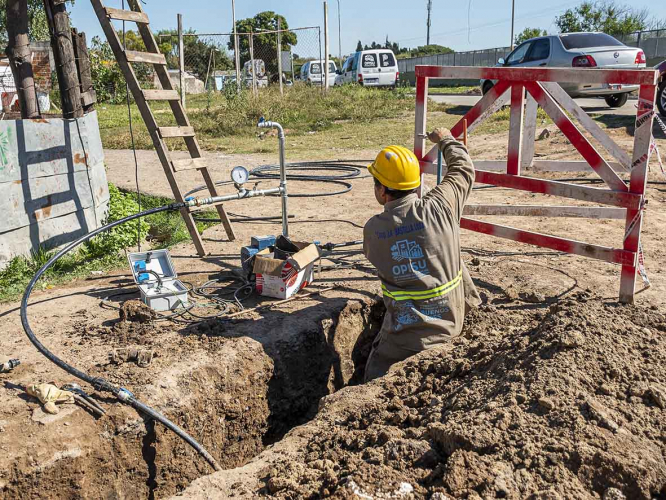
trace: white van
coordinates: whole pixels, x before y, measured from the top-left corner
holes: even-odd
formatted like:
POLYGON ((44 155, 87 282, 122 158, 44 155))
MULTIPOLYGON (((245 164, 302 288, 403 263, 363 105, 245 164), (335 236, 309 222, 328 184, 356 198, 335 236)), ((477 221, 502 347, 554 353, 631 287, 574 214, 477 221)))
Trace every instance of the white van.
MULTIPOLYGON (((316 84, 321 85, 323 81, 323 70, 325 66, 325 61, 321 60, 307 61, 301 68, 300 79, 309 84, 316 84)), ((335 84, 337 69, 335 62, 329 60, 329 69, 328 80, 331 87, 335 84)))
POLYGON ((397 86, 399 79, 399 72, 395 55, 390 49, 377 49, 375 50, 366 50, 357 52, 346 60, 337 81, 338 84, 353 83, 358 83, 365 86, 382 87, 389 87, 393 88, 397 86))

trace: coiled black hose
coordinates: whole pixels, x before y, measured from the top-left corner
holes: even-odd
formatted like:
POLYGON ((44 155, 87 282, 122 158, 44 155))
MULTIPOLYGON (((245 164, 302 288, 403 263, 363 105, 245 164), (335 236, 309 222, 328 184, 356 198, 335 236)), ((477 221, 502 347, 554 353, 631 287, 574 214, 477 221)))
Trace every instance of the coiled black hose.
POLYGON ((124 223, 150 215, 166 211, 174 211, 185 207, 185 203, 176 203, 165 206, 151 209, 124 218, 101 227, 68 244, 39 269, 28 285, 24 293, 21 304, 20 313, 22 325, 29 339, 39 352, 60 368, 74 376, 90 384, 98 391, 111 393, 122 402, 131 406, 141 413, 160 422, 179 436, 207 460, 216 471, 221 469, 213 457, 193 438, 186 432, 163 415, 136 399, 132 393, 125 389, 114 385, 105 379, 91 376, 60 359, 41 343, 30 326, 27 313, 28 301, 36 283, 45 272, 57 261, 76 247, 98 235, 124 223))
MULTIPOLYGON (((299 171, 334 172, 341 172, 328 175, 318 174, 287 173, 287 181, 318 182, 342 185, 343 189, 331 192, 301 193, 295 194, 289 193, 289 197, 320 197, 341 195, 351 191, 353 185, 346 180, 365 178, 361 174, 366 165, 372 160, 330 160, 326 161, 296 162, 286 164, 287 172, 299 171)), ((250 170, 250 177, 257 179, 279 179, 279 165, 263 165, 250 170)), ((206 184, 195 188, 183 196, 188 197, 206 189, 206 184)), ((222 181, 214 183, 217 186, 232 184, 232 181, 222 181)))

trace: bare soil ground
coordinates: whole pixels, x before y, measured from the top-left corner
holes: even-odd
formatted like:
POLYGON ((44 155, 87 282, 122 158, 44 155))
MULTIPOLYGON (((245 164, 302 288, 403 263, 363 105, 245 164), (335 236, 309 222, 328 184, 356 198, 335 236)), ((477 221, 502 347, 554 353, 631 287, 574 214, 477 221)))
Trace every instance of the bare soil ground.
MULTIPOLYGON (((116 309, 99 307, 101 298, 133 287, 127 269, 35 293, 30 311, 32 326, 45 344, 76 366, 124 386, 182 426, 203 443, 227 471, 213 474, 206 463, 172 434, 113 401, 98 397, 109 413, 98 421, 81 408, 65 404, 57 416, 47 416, 22 388, 28 383, 73 381, 35 351, 22 332, 16 303, 0 307, 0 356, 23 361, 14 372, 0 375, 0 496, 7 498, 163 498, 181 492, 193 498, 270 495, 291 498, 333 495, 342 498, 443 498, 452 497, 617 498, 614 487, 628 498, 666 497, 666 436, 664 402, 666 343, 664 263, 664 186, 651 184, 643 243, 652 287, 637 296, 636 306, 617 306, 620 267, 464 231, 464 257, 485 301, 483 307, 471 316, 464 337, 443 351, 424 354, 396 367, 389 376, 372 384, 339 389, 358 380, 371 341, 380 323, 379 286, 373 270, 357 252, 338 253, 314 285, 334 290, 226 322, 213 321, 194 326, 119 321, 116 309), (153 349, 156 355, 149 367, 108 362, 109 351, 121 347, 153 349)), ((361 238, 364 221, 379 210, 372 195, 372 179, 361 178, 350 193, 332 198, 291 198, 292 235, 296 240, 345 241, 361 238)), ((229 243, 220 225, 205 231, 210 256, 195 259, 192 246, 185 243, 171 250, 180 278, 198 285, 239 265, 239 250, 253 235, 276 233, 279 224, 235 224, 238 240, 229 243)), ((623 222, 574 219, 489 217, 483 219, 617 247, 623 236, 623 222)), ((494 188, 475 190, 471 203, 570 204, 562 200, 494 188)), ((228 204, 228 211, 255 216, 279 214, 279 199, 268 198, 228 204)), ((474 136, 470 147, 475 158, 500 158, 506 149, 506 138, 474 136)), ((170 194, 160 166, 141 156, 144 189, 152 194, 170 194)), ((560 134, 537 143, 537 154, 551 159, 576 157, 560 134)), ((133 163, 110 159, 109 179, 121 187, 133 187, 133 163)), ((231 166, 264 162, 266 157, 229 158, 221 162, 214 177, 226 181, 231 166)), ((291 183, 295 192, 313 192, 327 188, 310 183, 291 183)), ((623 129, 611 131, 626 146, 632 141, 623 129)), ((202 182, 189 172, 185 180, 191 188, 202 182)), ((271 302, 254 296, 246 306, 271 302)), ((129 296, 111 298, 116 307, 129 296)), ((652 181, 664 179, 655 171, 652 181)))

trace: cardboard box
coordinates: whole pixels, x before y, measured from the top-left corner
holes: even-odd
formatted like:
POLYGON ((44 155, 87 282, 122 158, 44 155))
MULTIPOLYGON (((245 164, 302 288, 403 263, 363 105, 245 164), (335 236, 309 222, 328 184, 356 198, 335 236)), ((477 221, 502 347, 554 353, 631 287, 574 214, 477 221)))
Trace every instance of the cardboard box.
POLYGON ((314 266, 320 255, 319 248, 314 244, 309 243, 293 242, 300 250, 285 260, 275 259, 268 248, 263 250, 256 254, 253 271, 256 275, 256 290, 260 295, 283 299, 289 298, 306 286, 313 282, 314 266))

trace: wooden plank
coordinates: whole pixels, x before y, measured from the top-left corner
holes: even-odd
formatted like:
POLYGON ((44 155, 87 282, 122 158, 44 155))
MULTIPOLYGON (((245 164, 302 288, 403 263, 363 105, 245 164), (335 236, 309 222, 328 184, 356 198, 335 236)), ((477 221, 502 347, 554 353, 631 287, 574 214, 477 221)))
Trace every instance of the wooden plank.
MULTIPOLYGON (((219 204, 215 206, 220 219, 230 241, 236 241, 236 236, 223 204, 219 204)), ((218 196, 218 192, 215 184, 207 168, 200 170, 207 187, 212 196, 218 196)))
POLYGON ((548 180, 544 180, 521 176, 516 176, 476 170, 476 182, 544 194, 563 197, 613 206, 636 209, 641 205, 642 195, 626 192, 618 192, 592 187, 575 185, 563 182, 548 180))
POLYGON ((79 33, 75 28, 72 28, 72 36, 78 74, 80 84, 81 102, 85 113, 93 109, 94 104, 96 101, 96 95, 93 86, 91 67, 87 45, 86 36, 84 32, 79 33))
POLYGON ((472 215, 477 216, 481 215, 498 216, 556 217, 575 218, 610 219, 624 219, 626 215, 626 208, 604 207, 568 206, 513 205, 483 205, 466 205, 463 212, 464 215, 472 215))
POLYGON ((162 138, 190 137, 195 136, 195 131, 193 127, 159 127, 159 131, 162 138))
POLYGON ((571 142, 574 146, 597 173, 608 185, 612 189, 616 191, 629 191, 626 185, 611 168, 605 160, 600 155, 594 147, 578 129, 547 92, 541 86, 538 82, 526 82, 525 86, 539 104, 553 120, 558 127, 571 142))
POLYGON ((493 236, 563 252, 579 255, 612 263, 627 265, 635 261, 636 255, 629 251, 600 246, 553 236, 480 221, 473 219, 461 218, 461 228, 493 236))
MULTIPOLYGON (((631 167, 630 192, 643 197, 647 188, 649 148, 651 144, 653 123, 655 111, 656 89, 655 85, 642 85, 639 94, 637 116, 634 134, 634 149, 631 167)), ((640 207, 633 207, 627 213, 625 231, 627 233, 623 243, 625 251, 638 252, 639 248, 643 217, 640 207)), ((619 301, 623 303, 633 303, 634 299, 636 274, 637 270, 635 261, 622 267, 619 301)))
POLYGON ((106 18, 111 19, 120 20, 145 24, 149 24, 149 19, 147 15, 142 12, 138 12, 107 7, 105 10, 106 18))
MULTIPOLYGON (((592 173, 593 171, 588 162, 584 161, 552 160, 533 160, 530 170, 536 172, 583 172, 592 173)), ((474 160, 474 167, 479 170, 504 172, 507 168, 507 160, 474 160)), ((436 174, 436 163, 431 161, 424 160, 420 162, 423 172, 429 174, 436 174)), ((609 164, 613 170, 620 173, 624 172, 623 166, 616 162, 610 162, 609 164)), ((426 159, 431 157, 431 151, 426 155, 426 159)), ((436 148, 433 149, 436 155, 436 148)), ((446 171, 446 165, 443 170, 446 171)))
POLYGON ((598 124, 566 93, 558 83, 552 82, 547 82, 542 85, 558 103, 562 108, 575 117, 588 132, 628 171, 630 168, 631 160, 629 155, 620 146, 616 144, 598 124))
MULTIPOLYGON (((536 172, 583 172, 592 173, 593 171, 587 161, 575 160, 534 160, 532 163, 532 169, 536 172)), ((617 173, 624 173, 625 171, 622 165, 617 162, 609 162, 610 167, 617 173)))
POLYGON ((521 167, 526 168, 531 166, 534 158, 537 118, 538 104, 531 94, 527 93, 527 101, 525 109, 525 118, 523 130, 523 146, 521 160, 521 167))
POLYGON ((608 83, 646 85, 656 85, 659 75, 658 71, 651 69, 635 69, 631 70, 607 69, 540 68, 515 67, 511 68, 501 67, 475 67, 461 66, 449 67, 416 65, 415 70, 416 77, 439 79, 469 79, 478 80, 482 79, 505 80, 512 82, 528 81, 549 82, 594 83, 608 83))
POLYGON ((171 161, 172 167, 174 172, 196 169, 202 169, 207 167, 205 160, 202 158, 190 158, 186 159, 175 160, 171 161))
POLYGON ((164 55, 160 53, 143 52, 127 50, 126 49, 125 54, 128 61, 134 63, 161 64, 166 64, 166 59, 164 55))
POLYGON ((96 101, 96 93, 94 89, 92 89, 86 92, 82 93, 81 94, 81 101, 84 108, 89 108, 93 106, 96 101))
POLYGON ((452 135, 457 138, 461 137, 463 133, 463 121, 467 119, 468 132, 471 133, 475 127, 500 108, 505 103, 508 98, 508 91, 510 87, 510 83, 505 81, 499 81, 496 85, 479 100, 454 126, 451 130, 452 135), (507 96, 504 100, 500 100, 506 92, 507 96))
POLYGON ((179 100, 180 98, 178 92, 174 90, 149 89, 151 90, 143 90, 143 95, 145 100, 150 101, 156 101, 161 100, 168 101, 179 100))
POLYGON ((511 99, 510 122, 508 150, 507 167, 507 173, 511 175, 520 175, 523 137, 524 110, 525 102, 525 87, 520 84, 514 84, 511 89, 511 99))

